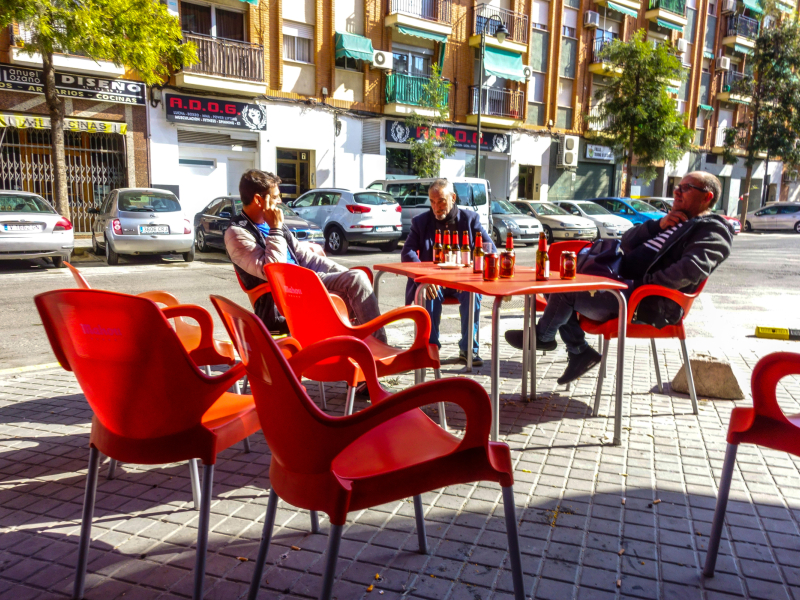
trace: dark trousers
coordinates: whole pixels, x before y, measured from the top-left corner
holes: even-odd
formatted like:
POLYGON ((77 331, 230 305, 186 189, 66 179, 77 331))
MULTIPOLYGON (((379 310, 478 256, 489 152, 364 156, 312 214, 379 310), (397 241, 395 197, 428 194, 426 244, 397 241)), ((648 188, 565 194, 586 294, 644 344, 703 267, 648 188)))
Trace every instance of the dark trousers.
POLYGON ((555 333, 559 333, 569 353, 579 354, 585 351, 588 346, 577 316, 578 313, 594 321, 605 322, 617 317, 619 308, 617 298, 609 292, 596 292, 593 297, 589 292, 571 292, 573 293, 552 294, 548 296, 546 308, 537 325, 537 339, 544 341, 551 341, 555 339, 555 333))

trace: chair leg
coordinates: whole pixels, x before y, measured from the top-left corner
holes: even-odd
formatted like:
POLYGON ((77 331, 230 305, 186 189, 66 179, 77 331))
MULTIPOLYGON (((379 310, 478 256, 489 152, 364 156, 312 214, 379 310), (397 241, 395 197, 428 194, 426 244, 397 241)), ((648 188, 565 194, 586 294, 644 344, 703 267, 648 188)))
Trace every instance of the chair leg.
POLYGON ((428 555, 428 550, 425 525, 424 516, 424 510, 420 494, 413 497, 414 509, 418 536, 419 552, 418 553, 428 555))
POLYGON ((257 557, 253 576, 249 590, 248 596, 248 600, 256 600, 263 576, 264 568, 270 544, 279 498, 275 491, 271 490, 268 502, 262 536, 257 557))
POLYGON ((322 381, 318 382, 319 392, 321 399, 323 410, 327 410, 327 406, 325 394, 324 385, 322 381))
POLYGON ((117 465, 117 460, 112 458, 111 458, 109 462, 109 466, 107 474, 107 479, 109 480, 113 480, 114 478, 117 465))
POLYGON ((194 573, 194 583, 193 600, 202 600, 203 596, 203 592, 206 560, 210 519, 210 508, 213 485, 214 464, 204 464, 203 485, 203 492, 201 498, 201 503, 198 530, 196 562, 194 573))
POLYGON ((203 365, 203 370, 206 375, 210 377, 211 375, 211 370, 210 365, 205 365, 204 367, 203 365))
POLYGON ((310 511, 311 528, 311 532, 315 534, 320 533, 320 527, 319 522, 318 511, 310 511))
POLYGON ((654 337, 650 339, 651 345, 651 351, 657 382, 659 393, 663 393, 663 387, 661 375, 660 368, 656 346, 654 337))
POLYGON ((251 451, 251 447, 249 437, 245 437, 243 440, 243 445, 245 454, 246 453, 250 453, 251 451))
POLYGON ((77 566, 73 594, 73 600, 83 599, 89 546, 90 546, 92 521, 96 495, 100 452, 95 448, 90 446, 89 463, 86 484, 79 545, 77 566))
POLYGON ((571 389, 571 383, 569 382, 565 384, 566 391, 569 392, 571 389))
POLYGON ((596 417, 598 415, 603 382, 606 372, 606 366, 609 349, 610 339, 604 339, 603 344, 602 358, 598 375, 598 379, 596 391, 592 416, 596 417))
POLYGON ((519 545, 513 488, 512 486, 502 488, 504 511, 509 549, 509 555, 512 571, 512 578, 515 600, 526 600, 520 550, 519 545))
POLYGON ((233 385, 233 393, 238 394, 242 394, 241 389, 240 382, 238 379, 233 385))
POLYGON ((194 509, 199 511, 201 503, 200 481, 199 476, 198 459, 190 459, 189 464, 190 476, 194 509))
POLYGON ((246 394, 248 389, 248 383, 249 385, 248 378, 245 374, 242 385, 242 393, 246 394))
POLYGON ((331 600, 333 584, 335 575, 340 543, 343 530, 343 525, 333 525, 332 523, 328 543, 326 565, 323 577, 322 589, 319 598, 322 600, 331 600))
POLYGON ((694 415, 698 415, 698 404, 697 399, 691 366, 685 340, 681 339, 680 341, 684 360, 684 366, 686 373, 687 382, 694 415))
POLYGON ((726 451, 725 460, 723 466, 717 500, 708 547, 705 565, 703 572, 704 577, 710 578, 714 576, 716 562, 729 493, 738 445, 728 443, 726 451))
MULTIPOLYGON (((439 402, 439 415, 440 425, 445 431, 449 431, 448 430, 446 415, 446 406, 445 402, 439 402)), ((436 381, 441 379, 441 369, 434 369, 434 377, 436 381)))
POLYGON ((355 392, 356 388, 353 386, 348 386, 348 390, 345 408, 345 416, 351 415, 353 413, 354 409, 355 392))

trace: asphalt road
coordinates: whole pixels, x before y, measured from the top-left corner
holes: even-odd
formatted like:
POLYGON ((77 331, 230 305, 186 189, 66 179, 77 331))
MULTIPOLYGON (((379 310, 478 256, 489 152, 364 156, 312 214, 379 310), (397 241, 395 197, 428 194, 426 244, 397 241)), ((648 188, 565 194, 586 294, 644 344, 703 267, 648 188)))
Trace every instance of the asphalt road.
MULTIPOLYGON (((721 345, 732 343, 748 343, 757 325, 800 329, 800 235, 788 233, 741 234, 735 238, 733 254, 714 274, 693 308, 687 323, 688 337, 695 339, 703 338, 721 345)), ((224 253, 197 254, 196 261, 187 265, 180 258, 140 257, 124 258, 118 267, 109 267, 99 258, 89 254, 78 257, 73 261, 93 287, 128 293, 136 293, 149 290, 164 290, 174 294, 184 303, 198 304, 207 308, 215 316, 216 335, 221 338, 226 336, 209 300, 209 294, 223 295, 244 306, 249 304, 224 253)), ((32 299, 35 295, 50 290, 73 286, 72 277, 66 269, 54 269, 42 260, 25 261, 0 261, 0 280, 3 308, 0 314, 0 370, 17 367, 55 362, 32 299)), ((399 250, 389 253, 352 247, 347 255, 335 259, 345 266, 369 265, 399 261, 399 250)), ((405 279, 391 275, 383 275, 380 302, 383 311, 403 305, 405 279)), ((459 339, 457 307, 447 307, 443 326, 443 343, 459 339)), ((518 263, 533 265, 535 246, 516 249, 518 263)), ((519 322, 522 304, 518 299, 503 306, 509 317, 519 322)), ((482 310, 482 339, 484 345, 488 338, 490 310, 482 310)), ((390 339, 408 339, 411 330, 406 326, 390 331, 390 339)))

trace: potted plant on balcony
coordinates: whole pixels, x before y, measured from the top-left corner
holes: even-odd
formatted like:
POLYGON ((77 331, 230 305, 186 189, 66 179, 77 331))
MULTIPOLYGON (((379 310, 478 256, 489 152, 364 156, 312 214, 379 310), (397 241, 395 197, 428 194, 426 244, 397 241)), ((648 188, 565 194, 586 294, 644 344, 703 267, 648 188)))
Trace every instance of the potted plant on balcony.
POLYGON ((435 177, 439 175, 441 158, 452 156, 455 152, 455 139, 450 133, 436 132, 440 125, 448 120, 448 113, 449 82, 441 77, 440 67, 435 64, 431 68, 431 77, 422 85, 419 106, 423 110, 419 112, 415 111, 406 118, 406 124, 409 128, 418 132, 411 140, 410 150, 412 157, 412 167, 418 176, 424 178, 435 177))

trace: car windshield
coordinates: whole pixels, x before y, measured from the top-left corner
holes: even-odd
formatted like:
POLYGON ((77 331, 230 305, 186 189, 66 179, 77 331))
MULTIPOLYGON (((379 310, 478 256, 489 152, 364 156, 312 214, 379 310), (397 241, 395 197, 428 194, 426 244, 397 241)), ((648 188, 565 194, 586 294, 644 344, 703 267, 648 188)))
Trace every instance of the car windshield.
POLYGON ((657 209, 646 202, 638 200, 630 200, 630 205, 636 210, 643 213, 648 213, 659 212, 657 209))
POLYGON ((503 200, 493 200, 491 204, 492 209, 492 213, 501 214, 522 214, 520 210, 516 207, 507 201, 503 200))
POLYGON ((7 213, 41 213, 54 214, 55 212, 51 206, 43 199, 37 196, 17 195, 0 195, 0 212, 7 213))
POLYGON ((600 215, 611 214, 608 210, 601 206, 594 203, 589 202, 585 203, 582 203, 578 205, 583 212, 588 215, 600 215))
POLYGON ((537 215, 568 215, 569 213, 553 204, 547 203, 536 203, 531 205, 533 209, 537 215))
POLYGON ((181 208, 180 204, 174 196, 167 194, 161 194, 150 192, 120 192, 118 202, 118 207, 120 211, 131 212, 179 212, 181 208))
POLYGON ((365 192, 354 194, 355 203, 367 205, 378 205, 395 204, 397 203, 394 197, 388 193, 378 192, 365 192))
POLYGON ((299 216, 288 206, 285 203, 281 202, 278 206, 286 216, 295 217, 299 216))

